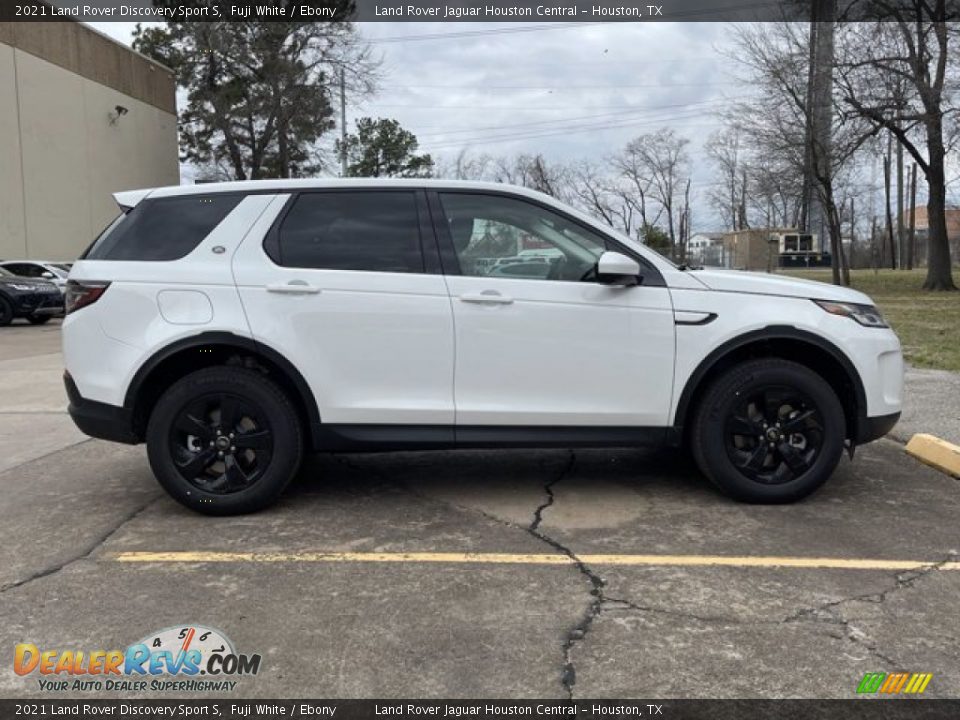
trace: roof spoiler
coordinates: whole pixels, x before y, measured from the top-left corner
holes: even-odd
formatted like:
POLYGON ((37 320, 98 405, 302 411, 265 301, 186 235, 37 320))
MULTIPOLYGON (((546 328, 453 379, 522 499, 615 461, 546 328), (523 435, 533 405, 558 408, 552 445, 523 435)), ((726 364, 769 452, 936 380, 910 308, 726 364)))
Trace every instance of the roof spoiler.
POLYGON ((113 196, 119 207, 126 213, 138 204, 152 192, 152 189, 141 189, 114 193, 113 196))

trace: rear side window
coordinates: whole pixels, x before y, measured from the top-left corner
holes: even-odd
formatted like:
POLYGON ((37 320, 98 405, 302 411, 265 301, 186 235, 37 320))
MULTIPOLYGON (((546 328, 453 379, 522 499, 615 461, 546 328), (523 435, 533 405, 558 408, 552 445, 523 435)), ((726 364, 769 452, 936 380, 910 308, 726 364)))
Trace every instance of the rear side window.
POLYGON ((199 245, 204 239, 234 208, 243 199, 242 195, 217 194, 213 195, 193 195, 144 200, 104 231, 85 255, 85 259, 100 260, 160 261, 175 260, 184 257, 199 245))
POLYGON ((342 270, 411 273, 424 272, 415 194, 411 192, 373 191, 369 192, 328 192, 300 194, 283 219, 274 237, 268 239, 264 249, 277 264, 289 267, 342 270))

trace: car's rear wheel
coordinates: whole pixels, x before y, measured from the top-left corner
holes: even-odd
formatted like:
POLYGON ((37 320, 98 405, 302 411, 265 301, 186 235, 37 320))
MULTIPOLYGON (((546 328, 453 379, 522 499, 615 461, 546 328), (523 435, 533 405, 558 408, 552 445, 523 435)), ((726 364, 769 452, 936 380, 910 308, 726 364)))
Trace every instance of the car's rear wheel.
POLYGON ((51 319, 51 315, 42 315, 34 314, 27 317, 28 322, 33 325, 41 325, 47 323, 51 319))
POLYGON ((302 428, 295 408, 281 388, 261 373, 241 368, 217 367, 198 371, 179 380, 163 394, 151 414, 147 430, 148 457, 155 476, 172 497, 191 509, 207 514, 228 515, 255 512, 273 504, 297 472, 303 452, 302 428))
POLYGON ((786 360, 772 358, 746 362, 730 369, 710 385, 696 410, 690 439, 694 456, 702 472, 725 493, 742 501, 762 503, 784 503, 801 499, 820 487, 833 473, 842 455, 846 428, 843 408, 833 389, 822 377, 803 366, 786 360))
POLYGON ((10 325, 14 316, 14 310, 12 305, 5 297, 0 297, 0 327, 2 327, 10 325))

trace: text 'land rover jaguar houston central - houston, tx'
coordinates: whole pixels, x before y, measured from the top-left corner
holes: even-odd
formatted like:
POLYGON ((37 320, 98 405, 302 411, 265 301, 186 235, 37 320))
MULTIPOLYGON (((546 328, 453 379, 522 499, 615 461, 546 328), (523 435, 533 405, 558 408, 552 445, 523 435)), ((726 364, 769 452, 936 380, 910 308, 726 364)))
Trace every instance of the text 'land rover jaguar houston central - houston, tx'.
POLYGON ((888 433, 900 415, 903 371, 900 343, 867 296, 850 289, 770 275, 721 270, 687 270, 591 218, 537 192, 503 185, 416 180, 294 181, 275 180, 142 190, 116 194, 122 212, 71 269, 63 334, 70 412, 80 429, 97 438, 145 444, 157 480, 180 502, 204 513, 227 514, 257 510, 274 502, 297 471, 303 452, 500 447, 644 446, 664 444, 688 447, 704 474, 735 499, 780 503, 805 497, 829 478, 845 449, 888 433))

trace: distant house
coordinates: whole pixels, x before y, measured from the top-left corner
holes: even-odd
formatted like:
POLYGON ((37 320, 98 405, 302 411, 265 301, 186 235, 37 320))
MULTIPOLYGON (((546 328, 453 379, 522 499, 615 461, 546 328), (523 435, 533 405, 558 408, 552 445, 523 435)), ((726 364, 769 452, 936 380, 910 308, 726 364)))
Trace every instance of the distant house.
POLYGON ((756 228, 725 233, 723 237, 724 266, 735 269, 771 271, 778 267, 811 267, 830 266, 830 254, 820 250, 817 235, 800 232, 793 228, 756 228))
POLYGON ((779 252, 779 238, 777 229, 764 228, 760 229, 750 229, 724 233, 723 238, 723 244, 725 261, 723 266, 735 269, 748 270, 771 271, 777 267, 779 252))
POLYGON ((692 265, 699 265, 724 267, 725 263, 723 237, 724 233, 698 233, 690 237, 688 244, 688 257, 692 265))
MULTIPOLYGON (((917 206, 915 210, 916 241, 915 248, 916 263, 925 264, 928 253, 929 227, 929 218, 927 206, 917 206)), ((945 212, 946 217, 947 235, 951 248, 951 256, 955 265, 960 259, 960 207, 948 207, 945 212)), ((909 208, 905 214, 903 225, 905 232, 909 232, 910 214, 909 208)))
MULTIPOLYGON (((946 219, 948 240, 955 241, 960 240, 960 207, 951 207, 946 210, 946 219)), ((918 233, 927 233, 929 230, 929 221, 928 210, 926 206, 919 206, 915 208, 916 221, 916 229, 918 233)), ((909 211, 907 211, 904 223, 905 227, 909 227, 909 211)))

